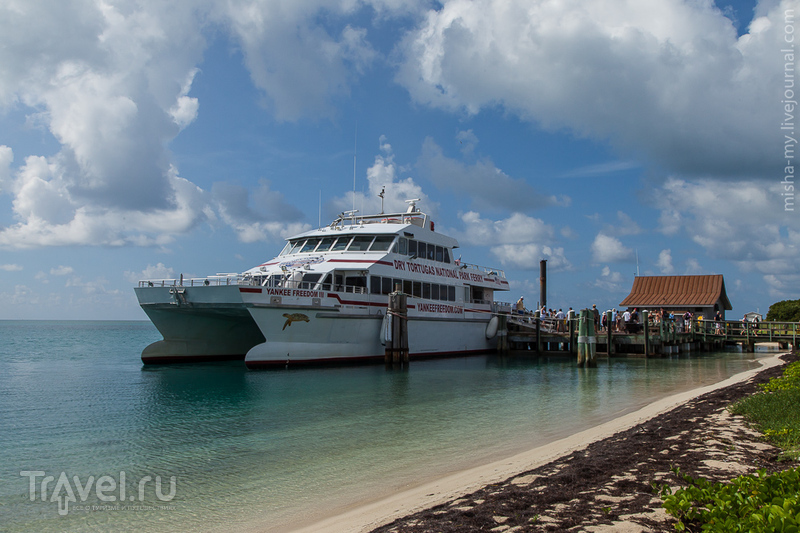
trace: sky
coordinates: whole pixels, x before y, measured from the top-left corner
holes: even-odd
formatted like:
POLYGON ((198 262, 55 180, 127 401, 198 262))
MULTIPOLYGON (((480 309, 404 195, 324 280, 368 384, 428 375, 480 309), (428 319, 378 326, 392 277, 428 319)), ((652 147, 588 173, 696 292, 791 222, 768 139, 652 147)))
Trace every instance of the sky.
POLYGON ((800 201, 795 202, 794 160, 798 135, 794 50, 800 0, 732 1, 680 0, 0 0, 0 319, 146 319, 132 291, 138 280, 241 272, 278 254, 286 237, 327 224, 341 211, 379 212, 379 192, 385 188, 386 210, 405 210, 405 199, 420 198, 419 207, 434 218, 437 230, 459 239, 462 260, 504 270, 512 290, 496 298, 511 303, 522 295, 530 308, 539 300, 539 261, 547 259, 549 308, 619 307, 637 275, 723 274, 734 320, 750 310, 765 313, 773 302, 800 298, 800 201))

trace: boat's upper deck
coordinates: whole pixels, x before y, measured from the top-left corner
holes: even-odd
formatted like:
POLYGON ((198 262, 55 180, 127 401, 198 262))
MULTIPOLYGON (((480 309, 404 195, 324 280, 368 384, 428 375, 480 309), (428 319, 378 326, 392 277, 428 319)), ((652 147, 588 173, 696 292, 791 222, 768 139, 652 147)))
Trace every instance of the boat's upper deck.
MULTIPOLYGON (((379 276, 387 276, 387 268, 393 277, 413 279, 424 275, 440 277, 450 283, 457 282, 499 290, 509 290, 503 270, 463 262, 453 254, 458 245, 457 239, 436 232, 432 218, 417 209, 412 201, 407 212, 394 214, 358 215, 356 211, 343 213, 328 226, 302 233, 289 238, 283 250, 275 258, 250 269, 240 275, 225 274, 201 279, 184 280, 193 285, 245 284, 250 285, 281 285, 290 282, 296 285, 314 287, 318 283, 325 285, 331 271, 343 272, 349 270, 360 271, 359 275, 345 275, 345 284, 350 279, 365 287, 367 270, 379 276)), ((169 280, 156 280, 157 285, 169 285, 169 280)), ((141 282, 140 286, 150 286, 155 280, 141 282)))

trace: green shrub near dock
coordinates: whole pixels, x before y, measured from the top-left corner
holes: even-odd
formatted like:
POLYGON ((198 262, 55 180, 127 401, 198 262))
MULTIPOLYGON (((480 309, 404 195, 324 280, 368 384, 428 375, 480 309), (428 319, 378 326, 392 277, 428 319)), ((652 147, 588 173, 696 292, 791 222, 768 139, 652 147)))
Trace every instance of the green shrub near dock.
POLYGON ((767 383, 761 386, 762 391, 756 394, 741 400, 732 405, 729 410, 734 414, 744 416, 754 424, 757 429, 763 433, 768 441, 784 450, 783 459, 794 460, 800 459, 800 361, 789 364, 784 370, 782 376, 772 379, 767 383))
MULTIPOLYGON (((685 531, 688 525, 700 527, 702 531, 723 532, 800 532, 800 469, 795 467, 770 475, 761 469, 757 475, 742 475, 727 483, 713 483, 701 478, 693 478, 675 471, 689 486, 673 492, 667 484, 660 488, 664 508, 677 519, 675 530, 685 531)), ((745 416, 765 435, 766 440, 782 448, 784 460, 797 460, 800 455, 800 361, 786 366, 781 377, 774 378, 762 386, 760 392, 735 403, 728 409, 734 414, 745 416)))

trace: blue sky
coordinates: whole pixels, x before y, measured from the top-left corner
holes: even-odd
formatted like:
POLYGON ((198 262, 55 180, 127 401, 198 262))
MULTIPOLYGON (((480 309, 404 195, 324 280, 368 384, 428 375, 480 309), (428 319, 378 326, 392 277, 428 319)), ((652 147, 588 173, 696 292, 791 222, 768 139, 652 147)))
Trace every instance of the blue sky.
POLYGON ((356 0, 287 2, 259 0, 165 2, 161 0, 6 0, 0 12, 0 319, 145 319, 132 290, 138 279, 240 272, 275 255, 288 235, 318 226, 354 204, 365 213, 379 209, 378 192, 385 187, 388 208, 401 208, 407 198, 421 198, 420 207, 433 215, 439 229, 459 239, 463 260, 504 269, 513 289, 504 300, 538 302, 538 260, 548 259, 548 304, 552 307, 616 306, 628 293, 635 274, 724 274, 734 319, 779 300, 800 298, 800 207, 786 211, 785 145, 794 146, 794 130, 784 129, 787 83, 796 62, 785 53, 800 13, 799 1, 728 2, 657 0, 540 0, 468 1, 356 0))

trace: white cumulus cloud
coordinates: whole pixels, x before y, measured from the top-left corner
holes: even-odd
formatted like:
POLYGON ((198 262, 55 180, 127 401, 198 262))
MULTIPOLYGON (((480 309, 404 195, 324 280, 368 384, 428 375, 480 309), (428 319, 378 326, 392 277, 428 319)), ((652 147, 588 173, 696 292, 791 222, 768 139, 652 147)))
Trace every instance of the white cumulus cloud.
POLYGON ((400 47, 403 59, 396 78, 418 103, 477 115, 481 110, 499 106, 523 119, 555 129, 565 127, 583 136, 610 140, 615 146, 676 172, 692 175, 738 176, 767 175, 781 163, 770 150, 780 142, 774 108, 776 89, 782 86, 783 58, 777 51, 782 45, 785 10, 798 8, 796 0, 763 2, 747 33, 739 37, 731 20, 711 2, 644 0, 633 2, 609 2, 605 0, 507 0, 450 0, 429 11, 419 26, 407 35, 400 47))
POLYGON ((633 259, 634 253, 632 249, 625 247, 619 239, 605 234, 601 232, 596 237, 591 245, 592 257, 593 262, 598 263, 607 263, 628 262, 633 259))

